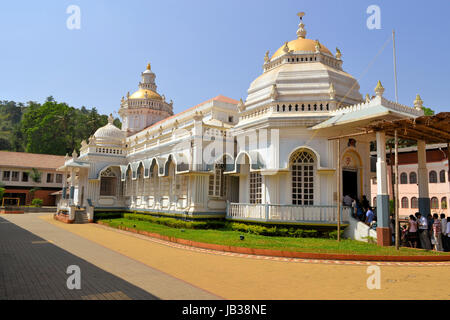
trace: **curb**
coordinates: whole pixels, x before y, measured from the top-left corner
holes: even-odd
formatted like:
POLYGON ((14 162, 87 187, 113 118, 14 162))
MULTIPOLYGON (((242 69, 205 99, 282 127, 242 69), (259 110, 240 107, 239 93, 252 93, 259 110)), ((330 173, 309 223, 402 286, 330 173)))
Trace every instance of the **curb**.
POLYGON ((183 245, 205 249, 242 254, 277 257, 290 258, 329 260, 362 261, 397 262, 443 262, 450 261, 450 255, 434 256, 387 256, 365 255, 341 254, 315 253, 296 252, 267 249, 261 249, 241 247, 230 246, 206 243, 172 237, 162 235, 145 231, 121 226, 116 227, 112 227, 108 224, 97 220, 97 224, 146 236, 183 245))

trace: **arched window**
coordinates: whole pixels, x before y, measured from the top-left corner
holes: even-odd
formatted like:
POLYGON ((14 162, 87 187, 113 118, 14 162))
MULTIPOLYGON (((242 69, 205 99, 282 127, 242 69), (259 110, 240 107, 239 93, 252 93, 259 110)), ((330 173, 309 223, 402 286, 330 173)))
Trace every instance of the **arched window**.
POLYGON ((135 195, 144 195, 144 168, 141 162, 137 171, 137 194, 135 195))
POLYGON ((447 198, 445 197, 444 196, 441 200, 441 209, 447 209, 447 198))
POLYGON ((431 200, 430 205, 431 209, 439 209, 439 202, 437 197, 432 197, 431 200))
POLYGON ((377 197, 374 197, 373 200, 372 206, 374 206, 375 208, 377 201, 377 197))
POLYGON ((418 207, 418 198, 416 197, 412 197, 411 200, 411 208, 413 209, 417 209, 418 207))
POLYGON ((409 201, 407 197, 403 197, 401 200, 401 208, 409 208, 409 201))
POLYGON ((132 171, 130 166, 126 172, 125 189, 125 196, 132 196, 132 171))
POLYGON ((433 170, 429 172, 429 183, 437 183, 437 175, 436 171, 433 170))
POLYGON ((298 151, 292 155, 291 160, 292 184, 292 204, 297 205, 314 205, 314 159, 312 155, 308 152, 302 151, 298 151))
POLYGON ((408 180, 407 174, 403 172, 403 173, 400 174, 400 184, 406 184, 408 183, 407 179, 408 180))
POLYGON ((411 172, 409 176, 409 183, 412 184, 417 184, 417 176, 416 172, 411 172))
POLYGON ((441 170, 439 174, 439 182, 441 183, 445 183, 445 170, 441 170))
POLYGON ((111 169, 112 168, 108 168, 108 169, 103 172, 102 172, 101 176, 100 187, 100 195, 103 196, 115 196, 116 192, 117 178, 115 174, 111 169))
POLYGON ((155 197, 156 198, 158 198, 159 194, 158 193, 160 189, 159 183, 158 168, 156 161, 152 164, 151 170, 151 174, 150 178, 152 183, 152 190, 151 195, 155 197))

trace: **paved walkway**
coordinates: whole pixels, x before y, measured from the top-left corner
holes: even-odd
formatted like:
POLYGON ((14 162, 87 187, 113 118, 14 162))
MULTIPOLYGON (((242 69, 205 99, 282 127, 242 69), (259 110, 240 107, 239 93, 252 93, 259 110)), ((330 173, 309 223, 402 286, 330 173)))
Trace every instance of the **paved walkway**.
MULTIPOLYGON (((73 243, 65 249, 86 259, 95 246, 99 246, 146 265, 154 272, 158 270, 183 281, 183 285, 191 284, 193 288, 202 292, 203 296, 195 296, 202 300, 208 292, 227 299, 400 299, 450 299, 450 265, 441 263, 429 264, 412 264, 398 265, 380 264, 381 278, 381 289, 368 290, 367 285, 367 264, 356 265, 303 260, 301 263, 280 260, 247 258, 236 255, 213 254, 196 250, 187 250, 168 243, 154 241, 146 237, 93 224, 77 225, 67 225, 54 220, 49 216, 43 216, 39 219, 32 215, 27 220, 26 216, 9 218, 17 223, 26 221, 39 220, 54 232, 59 234, 65 230, 67 237, 76 237, 92 243, 92 248, 85 248, 77 243, 73 243)), ((99 255, 93 261, 98 266, 116 275, 122 271, 122 267, 114 268, 105 268, 109 257, 99 255)), ((139 282, 141 275, 132 281, 122 274, 122 278, 142 288, 139 282)), ((166 300, 173 298, 170 293, 163 297, 150 290, 146 290, 166 300)))
POLYGON ((217 299, 218 297, 155 269, 140 262, 62 229, 39 218, 43 214, 26 214, 22 215, 0 215, 0 299, 133 299, 217 299), (66 274, 68 265, 76 265, 80 267, 81 273, 81 290, 68 290, 66 283, 67 279, 70 275, 66 274))

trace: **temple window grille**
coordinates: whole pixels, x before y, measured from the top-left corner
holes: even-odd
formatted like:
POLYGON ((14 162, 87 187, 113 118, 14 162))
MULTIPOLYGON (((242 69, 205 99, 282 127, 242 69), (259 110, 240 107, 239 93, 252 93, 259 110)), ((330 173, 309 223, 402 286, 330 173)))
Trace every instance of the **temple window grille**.
POLYGON ((291 172, 292 170, 292 204, 297 205, 314 205, 314 159, 312 155, 307 152, 302 151, 295 153, 292 157, 291 172))

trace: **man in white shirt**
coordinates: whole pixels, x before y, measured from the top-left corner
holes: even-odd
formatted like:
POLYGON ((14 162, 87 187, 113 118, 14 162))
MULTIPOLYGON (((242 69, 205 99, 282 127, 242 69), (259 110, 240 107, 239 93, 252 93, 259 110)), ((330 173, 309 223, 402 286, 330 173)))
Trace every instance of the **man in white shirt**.
POLYGON ((431 250, 431 244, 429 235, 428 230, 428 223, 427 218, 423 216, 418 212, 415 215, 417 219, 418 225, 419 238, 420 240, 421 248, 428 250, 431 250))
POLYGON ((344 196, 343 201, 344 205, 347 206, 352 206, 353 199, 348 194, 344 196))

